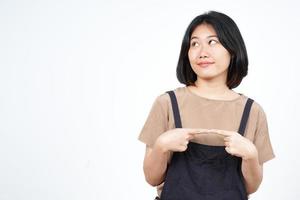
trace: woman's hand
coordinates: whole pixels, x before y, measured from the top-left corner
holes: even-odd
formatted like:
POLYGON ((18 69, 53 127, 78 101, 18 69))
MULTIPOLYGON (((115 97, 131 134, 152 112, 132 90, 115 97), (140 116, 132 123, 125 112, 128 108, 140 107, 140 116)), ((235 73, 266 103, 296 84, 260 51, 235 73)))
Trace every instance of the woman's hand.
POLYGON ((159 136, 156 141, 154 145, 155 148, 159 148, 160 149, 164 152, 172 151, 176 152, 181 152, 185 151, 190 140, 194 138, 195 135, 201 133, 202 130, 205 130, 203 129, 194 129, 180 128, 176 128, 168 131, 159 136))
POLYGON ((210 132, 219 134, 220 135, 224 136, 224 139, 225 149, 229 154, 240 157, 244 160, 253 159, 258 157, 258 153, 256 148, 255 146, 250 140, 236 132, 231 131, 219 130, 215 129, 211 129, 210 132))

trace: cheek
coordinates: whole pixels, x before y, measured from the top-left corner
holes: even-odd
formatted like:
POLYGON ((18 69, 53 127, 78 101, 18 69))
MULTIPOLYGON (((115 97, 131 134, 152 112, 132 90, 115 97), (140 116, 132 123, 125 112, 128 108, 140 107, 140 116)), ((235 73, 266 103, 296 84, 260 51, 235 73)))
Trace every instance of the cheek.
POLYGON ((193 62, 197 57, 197 52, 192 50, 189 50, 188 52, 188 56, 190 63, 194 63, 193 62))
POLYGON ((188 53, 188 57, 190 62, 192 61, 192 53, 189 49, 188 53))
POLYGON ((225 49, 223 50, 222 48, 220 51, 219 49, 216 53, 215 51, 216 58, 215 56, 216 60, 220 61, 219 62, 219 64, 222 64, 226 66, 229 66, 231 56, 230 56, 229 52, 225 49))

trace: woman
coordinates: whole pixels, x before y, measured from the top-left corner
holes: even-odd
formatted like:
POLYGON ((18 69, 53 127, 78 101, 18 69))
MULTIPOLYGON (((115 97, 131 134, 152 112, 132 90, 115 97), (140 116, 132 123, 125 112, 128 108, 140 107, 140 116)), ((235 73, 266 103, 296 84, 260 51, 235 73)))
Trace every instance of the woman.
POLYGON ((218 200, 242 200, 247 199, 249 194, 254 193, 258 188, 263 178, 263 163, 275 157, 274 156, 269 136, 266 116, 261 106, 246 96, 233 91, 247 74, 248 66, 247 52, 240 32, 234 21, 226 15, 215 11, 210 11, 195 18, 187 28, 182 44, 177 69, 177 77, 180 83, 184 83, 186 87, 181 87, 158 96, 154 103, 144 126, 138 138, 147 145, 144 161, 144 173, 147 182, 153 186, 157 186, 159 197, 163 200, 199 200, 203 199, 218 200))

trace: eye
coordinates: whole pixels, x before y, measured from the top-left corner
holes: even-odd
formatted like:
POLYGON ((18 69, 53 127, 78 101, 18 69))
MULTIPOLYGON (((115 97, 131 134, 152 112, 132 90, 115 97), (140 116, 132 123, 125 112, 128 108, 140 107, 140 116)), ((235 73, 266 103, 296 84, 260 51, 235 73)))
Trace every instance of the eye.
POLYGON ((208 44, 210 45, 214 45, 218 43, 218 41, 216 40, 209 40, 208 44))
POLYGON ((191 46, 195 47, 193 46, 199 46, 198 42, 194 41, 192 43, 191 41, 191 46))

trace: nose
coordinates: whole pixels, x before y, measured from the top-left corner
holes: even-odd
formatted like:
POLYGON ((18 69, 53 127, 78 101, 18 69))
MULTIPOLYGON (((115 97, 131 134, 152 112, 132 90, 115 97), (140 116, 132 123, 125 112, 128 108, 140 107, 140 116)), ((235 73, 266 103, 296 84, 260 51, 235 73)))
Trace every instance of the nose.
POLYGON ((200 55, 199 58, 208 58, 208 56, 206 55, 200 55))
POLYGON ((209 57, 208 49, 207 45, 202 45, 200 49, 199 47, 199 58, 205 58, 209 57))

